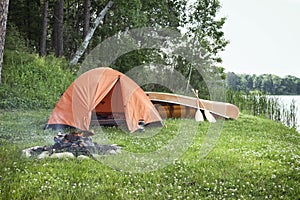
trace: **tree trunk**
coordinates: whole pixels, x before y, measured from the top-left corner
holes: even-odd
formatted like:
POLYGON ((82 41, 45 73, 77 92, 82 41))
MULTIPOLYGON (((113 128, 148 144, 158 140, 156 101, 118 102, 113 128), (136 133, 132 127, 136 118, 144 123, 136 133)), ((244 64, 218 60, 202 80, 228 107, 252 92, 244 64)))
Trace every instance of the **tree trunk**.
POLYGON ((73 58, 70 62, 70 65, 75 65, 79 62, 78 61, 85 51, 96 29, 99 25, 101 20, 103 19, 107 12, 113 4, 113 1, 109 1, 105 7, 100 13, 97 17, 92 27, 87 34, 83 42, 79 48, 76 52, 73 58))
POLYGON ((192 64, 188 64, 190 65, 189 71, 187 84, 186 89, 186 93, 190 92, 189 91, 190 82, 192 73, 192 64))
POLYGON ((57 0, 54 13, 54 38, 54 45, 55 53, 56 57, 60 57, 63 56, 63 30, 64 6, 64 0, 57 0))
POLYGON ((83 38, 85 38, 88 33, 88 32, 90 28, 90 13, 91 1, 89 0, 85 0, 84 15, 85 17, 84 21, 83 34, 83 38))
POLYGON ((48 10, 49 2, 48 0, 44 0, 44 2, 43 16, 42 25, 41 35, 40 46, 40 56, 45 56, 46 54, 46 49, 47 35, 48 19, 48 10))
POLYGON ((57 9, 57 4, 56 2, 54 7, 53 14, 53 19, 52 23, 53 25, 51 37, 51 49, 54 53, 57 45, 57 31, 58 27, 57 22, 57 17, 58 13, 56 7, 57 9))
POLYGON ((1 83, 1 73, 2 69, 3 57, 5 41, 6 28, 7 18, 8 12, 9 0, 0 1, 0 85, 1 83))

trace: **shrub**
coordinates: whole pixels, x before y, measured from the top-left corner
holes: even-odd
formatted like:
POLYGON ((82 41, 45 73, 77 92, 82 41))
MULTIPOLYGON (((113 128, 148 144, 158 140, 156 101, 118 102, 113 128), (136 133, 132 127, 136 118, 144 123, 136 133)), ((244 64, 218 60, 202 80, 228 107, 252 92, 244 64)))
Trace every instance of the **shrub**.
POLYGON ((5 50, 14 50, 20 52, 30 52, 30 48, 26 45, 26 40, 25 38, 14 24, 9 23, 8 25, 7 23, 7 29, 5 41, 5 50))
POLYGON ((31 54, 22 52, 22 53, 7 50, 6 55, 6 62, 3 68, 2 75, 3 73, 2 82, 3 83, 0 87, 0 108, 5 109, 13 109, 18 108, 27 109, 52 108, 59 99, 61 95, 74 79, 75 77, 73 73, 68 68, 68 64, 66 60, 62 58, 56 58, 53 56, 41 57, 31 54))

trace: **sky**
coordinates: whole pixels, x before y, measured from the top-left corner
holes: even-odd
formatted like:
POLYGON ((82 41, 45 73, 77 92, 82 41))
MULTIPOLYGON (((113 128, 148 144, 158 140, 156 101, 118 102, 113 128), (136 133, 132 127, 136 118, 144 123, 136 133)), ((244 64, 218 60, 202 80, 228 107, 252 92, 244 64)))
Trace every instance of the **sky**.
POLYGON ((226 22, 223 29, 225 36, 230 42, 226 47, 225 51, 219 54, 223 61, 222 65, 227 72, 243 73, 250 74, 274 74, 283 77, 287 75, 292 75, 300 78, 300 0, 220 0, 221 7, 219 15, 227 18, 226 22))

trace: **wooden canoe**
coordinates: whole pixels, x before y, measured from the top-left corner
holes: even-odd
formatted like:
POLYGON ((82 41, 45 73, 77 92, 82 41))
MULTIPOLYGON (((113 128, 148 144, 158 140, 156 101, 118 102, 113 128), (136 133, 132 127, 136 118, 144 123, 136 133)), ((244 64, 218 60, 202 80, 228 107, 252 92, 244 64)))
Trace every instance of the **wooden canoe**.
MULTIPOLYGON (((162 118, 194 118, 197 110, 197 103, 198 99, 193 97, 186 96, 168 93, 152 92, 146 92, 146 94, 154 105, 158 111, 162 118)), ((239 115, 239 111, 238 107, 232 104, 228 103, 212 101, 207 100, 199 99, 200 103, 199 105, 203 105, 204 107, 199 106, 202 113, 204 116, 204 109, 208 110, 215 118, 237 119, 239 115)))

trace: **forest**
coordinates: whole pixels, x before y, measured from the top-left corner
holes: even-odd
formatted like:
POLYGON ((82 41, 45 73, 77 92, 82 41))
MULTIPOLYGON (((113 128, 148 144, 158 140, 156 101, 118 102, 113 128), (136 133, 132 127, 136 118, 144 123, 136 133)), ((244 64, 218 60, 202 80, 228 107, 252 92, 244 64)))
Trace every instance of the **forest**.
MULTIPOLYGON (((299 79, 290 75, 284 78, 273 75, 239 75, 232 73, 225 73, 219 53, 224 50, 229 42, 222 30, 227 18, 217 15, 222 6, 219 1, 213 0, 197 1, 192 4, 187 0, 169 0, 165 1, 157 0, 150 1, 134 0, 130 1, 122 0, 24 0, 10 1, 6 0, 0 3, 2 8, 0 19, 1 26, 0 63, 0 101, 0 108, 52 108, 60 96, 68 86, 77 76, 82 63, 97 46, 113 37, 124 34, 136 39, 140 35, 133 35, 130 30, 149 28, 156 30, 167 29, 179 34, 179 40, 172 42, 171 47, 182 52, 188 52, 189 58, 160 49, 150 48, 141 48, 133 50, 121 55, 112 61, 108 66, 125 73, 137 66, 147 65, 154 66, 159 75, 155 79, 168 79, 168 73, 175 70, 181 74, 192 87, 201 91, 201 98, 211 98, 208 85, 214 82, 222 87, 226 85, 234 91, 242 91, 247 93, 253 91, 259 91, 269 94, 299 94, 299 79)), ((168 88, 155 84, 143 85, 143 90, 158 91, 169 91, 168 88)), ((153 70, 149 70, 145 76, 153 76, 153 70)), ((111 53, 118 51, 118 46, 110 49, 111 53)), ((130 47, 137 44, 125 44, 130 47)))
MULTIPOLYGON (((22 103, 28 108, 36 105, 47 108, 53 106, 59 96, 74 79, 80 66, 90 52, 101 43, 115 36, 128 33, 129 37, 139 37, 132 34, 130 30, 149 28, 158 32, 164 28, 179 34, 179 41, 174 41, 171 45, 182 52, 189 51, 190 59, 178 54, 169 54, 161 49, 149 48, 136 49, 119 56, 108 66, 124 73, 137 66, 154 63, 176 71, 183 75, 191 86, 202 91, 202 97, 209 98, 209 93, 205 82, 202 77, 203 73, 213 80, 225 80, 224 68, 222 67, 219 52, 224 50, 228 42, 222 30, 226 17, 216 17, 221 6, 219 1, 212 0, 200 1, 190 4, 188 0, 169 0, 165 1, 157 0, 150 1, 134 0, 130 1, 120 0, 107 1, 103 0, 19 0, 10 2, 6 12, 2 12, 2 22, 7 22, 1 32, 5 39, 0 46, 4 47, 3 62, 0 66, 0 80, 2 84, 0 87, 1 107, 20 107, 22 103), (197 62, 190 62, 190 60, 197 60, 197 62), (197 68, 202 70, 201 75, 197 68)), ((144 90, 167 90, 163 86, 152 84, 144 86, 144 90)), ((159 80, 165 74, 164 69, 156 69, 161 70, 159 80)), ((2 3, 3 5, 8 4, 8 0, 2 3)), ((110 48, 115 52, 119 49, 110 48)), ((151 74, 151 70, 147 73, 151 74)))
POLYGON ((228 72, 226 80, 227 87, 234 91, 238 91, 247 93, 257 91, 265 93, 263 94, 280 95, 300 95, 300 78, 293 76, 289 75, 284 77, 280 77, 276 75, 272 74, 253 75, 245 74, 236 74, 233 72, 228 72))

